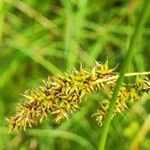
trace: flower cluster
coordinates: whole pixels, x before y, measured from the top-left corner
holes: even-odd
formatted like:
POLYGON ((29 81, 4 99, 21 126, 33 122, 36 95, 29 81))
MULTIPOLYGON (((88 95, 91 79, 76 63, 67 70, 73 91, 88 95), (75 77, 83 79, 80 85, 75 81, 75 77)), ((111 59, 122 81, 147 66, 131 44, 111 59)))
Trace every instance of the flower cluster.
MULTIPOLYGON (((77 109, 82 101, 82 97, 86 94, 94 91, 98 91, 102 90, 105 91, 108 87, 112 92, 116 80, 118 76, 118 72, 114 72, 114 69, 109 69, 107 60, 105 64, 101 64, 96 62, 94 66, 91 70, 85 69, 81 66, 79 70, 74 69, 74 70, 70 72, 64 73, 64 76, 50 77, 45 81, 44 81, 42 86, 34 90, 29 90, 23 93, 24 100, 23 103, 19 104, 17 110, 16 114, 8 119, 8 126, 10 130, 17 129, 24 129, 24 130, 28 127, 32 127, 32 125, 36 124, 41 121, 48 116, 53 116, 55 123, 59 123, 65 119, 68 119, 69 115, 77 109)), ((127 101, 134 101, 141 96, 144 92, 148 90, 150 86, 148 85, 149 81, 147 79, 147 88, 144 83, 142 78, 142 82, 138 82, 133 85, 126 85, 122 88, 115 107, 114 112, 115 113, 123 110, 126 106, 127 101), (138 91, 133 91, 135 89, 138 91)), ((101 102, 97 113, 94 115, 98 121, 100 125, 109 105, 109 101, 101 102)))
MULTIPOLYGON (((119 92, 117 100, 115 106, 113 110, 113 114, 112 119, 117 113, 121 113, 123 112, 133 105, 136 102, 140 100, 142 95, 145 93, 149 93, 150 89, 150 81, 149 83, 148 78, 141 76, 137 76, 136 79, 135 83, 131 84, 124 84, 121 88, 120 92, 119 92)), ((110 98, 102 101, 100 102, 96 113, 95 112, 92 116, 96 118, 97 123, 101 126, 102 126, 104 118, 106 114, 110 103, 111 97, 110 95, 110 98)), ((113 86, 111 90, 111 94, 113 92, 114 86, 113 86)))

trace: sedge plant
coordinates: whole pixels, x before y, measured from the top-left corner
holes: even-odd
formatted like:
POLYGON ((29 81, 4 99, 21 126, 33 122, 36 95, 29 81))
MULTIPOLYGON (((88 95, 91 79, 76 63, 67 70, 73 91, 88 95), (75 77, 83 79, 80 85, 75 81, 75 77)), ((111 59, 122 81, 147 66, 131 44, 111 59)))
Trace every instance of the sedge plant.
MULTIPOLYGON (((69 72, 64 73, 64 75, 54 76, 48 77, 48 79, 43 81, 43 85, 38 87, 38 88, 25 91, 22 95, 24 98, 23 102, 18 104, 18 106, 16 114, 8 119, 7 118, 9 130, 19 129, 19 130, 28 128, 41 122, 46 118, 49 117, 53 118, 53 123, 59 124, 66 119, 69 119, 70 114, 76 111, 80 106, 83 100, 82 100, 85 95, 96 91, 101 91, 107 95, 107 100, 100 100, 98 104, 97 110, 92 116, 97 122, 101 127, 105 118, 108 108, 111 103, 111 96, 114 90, 116 84, 116 80, 119 78, 119 73, 115 71, 116 67, 111 70, 108 66, 108 60, 104 64, 96 62, 94 66, 90 69, 84 69, 81 64, 80 69, 75 69, 69 72)), ((122 113, 132 106, 135 102, 140 100, 142 95, 150 91, 150 80, 145 76, 150 74, 150 72, 143 72, 141 73, 128 73, 124 75, 127 77, 135 76, 134 82, 130 83, 123 83, 115 105, 111 119, 118 113, 122 113)))
POLYGON ((144 24, 149 13, 150 3, 150 1, 149 0, 145 0, 143 3, 143 5, 141 13, 137 21, 137 24, 130 42, 129 48, 125 57, 124 64, 123 62, 119 77, 116 84, 111 100, 111 101, 106 118, 105 117, 104 125, 102 130, 101 137, 99 143, 99 150, 104 150, 105 145, 109 128, 111 120, 115 105, 117 102, 117 98, 119 94, 120 88, 121 88, 125 73, 127 70, 127 68, 130 64, 134 54, 136 47, 136 43, 137 43, 143 28, 144 24))
MULTIPOLYGON (((133 104, 140 100, 144 93, 149 93, 150 89, 150 80, 146 76, 150 74, 150 72, 140 72, 126 73, 127 67, 130 63, 135 50, 135 46, 140 34, 148 12, 149 2, 145 0, 143 8, 142 14, 139 18, 138 23, 131 41, 127 55, 124 62, 120 73, 116 71, 116 67, 111 69, 108 65, 108 60, 103 64, 95 61, 95 65, 90 69, 86 69, 81 65, 79 69, 74 69, 71 71, 65 72, 63 75, 47 77, 49 78, 43 82, 43 84, 35 89, 27 90, 22 94, 23 98, 22 102, 18 103, 16 114, 6 120, 8 121, 7 125, 10 131, 15 130, 26 130, 27 128, 31 128, 41 122, 48 117, 53 118, 53 123, 59 124, 70 117, 70 115, 80 108, 84 98, 88 94, 96 91, 100 91, 104 92, 108 98, 99 100, 95 113, 91 114, 92 118, 97 122, 99 126, 103 126, 103 128, 99 144, 99 149, 103 150, 104 148, 111 119, 118 113, 122 113, 126 111, 133 106, 133 104), (130 83, 123 82, 124 76, 128 78, 128 77, 135 76, 134 81, 130 83)), ((52 68, 47 65, 47 68, 52 68)), ((39 61, 43 63, 43 60, 39 61)))

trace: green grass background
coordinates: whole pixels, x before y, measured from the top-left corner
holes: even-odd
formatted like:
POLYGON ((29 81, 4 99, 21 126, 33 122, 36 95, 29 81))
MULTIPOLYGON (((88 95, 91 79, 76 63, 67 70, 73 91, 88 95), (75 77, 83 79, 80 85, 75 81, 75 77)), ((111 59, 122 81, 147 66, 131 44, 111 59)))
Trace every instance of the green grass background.
MULTIPOLYGON (((95 60, 104 62, 107 58, 111 67, 114 67, 117 63, 121 64, 124 56, 128 48, 130 38, 138 16, 141 9, 142 0, 31 0, 0 0, 0 150, 38 150, 68 150, 97 149, 98 142, 100 137, 101 129, 90 116, 91 112, 95 111, 96 107, 94 101, 101 99, 101 94, 95 94, 87 96, 80 109, 70 117, 70 120, 65 122, 58 126, 51 123, 50 119, 45 120, 42 124, 26 132, 13 133, 9 134, 6 128, 6 124, 5 117, 9 117, 15 113, 17 103, 21 101, 20 93, 27 89, 35 88, 41 84, 42 79, 46 79, 50 75, 57 75, 74 68, 78 68, 81 62, 86 69, 93 65, 95 60)), ((117 115, 114 119, 110 128, 106 148, 108 150, 127 150, 138 144, 138 139, 142 139, 139 143, 138 150, 149 150, 150 140, 150 119, 149 115, 150 111, 150 97, 146 94, 130 111, 122 115, 117 115), (145 135, 143 139, 141 135, 145 135)), ((129 70, 138 72, 150 70, 150 49, 149 45, 150 33, 150 19, 148 19, 144 28, 142 39, 139 40, 133 62, 129 70)))

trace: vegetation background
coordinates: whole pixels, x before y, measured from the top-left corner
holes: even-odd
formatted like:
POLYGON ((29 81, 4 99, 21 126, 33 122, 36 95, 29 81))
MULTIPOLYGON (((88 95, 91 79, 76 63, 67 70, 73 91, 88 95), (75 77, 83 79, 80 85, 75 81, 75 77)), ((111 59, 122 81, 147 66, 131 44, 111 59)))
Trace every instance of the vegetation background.
MULTIPOLYGON (((52 124, 47 120, 33 129, 22 132, 8 134, 5 117, 8 117, 14 114, 17 103, 21 101, 20 93, 27 89, 35 88, 41 84, 42 79, 46 79, 49 75, 56 75, 79 66, 82 63, 84 67, 88 68, 92 66, 95 60, 104 62, 107 58, 111 67, 114 67, 117 63, 121 64, 124 56, 128 48, 129 41, 142 5, 142 0, 21 0, 0 0, 0 150, 38 150, 71 150, 96 149, 97 147, 101 131, 101 129, 91 117, 89 114, 96 109, 94 101, 101 98, 101 95, 97 93, 87 96, 80 109, 70 117, 70 120, 65 122, 58 126, 52 124)), ((137 150, 149 150, 150 140, 150 96, 145 95, 131 110, 122 115, 117 115, 112 122, 106 147, 107 150, 126 150, 130 149, 137 150)), ((137 44, 138 49, 135 55, 134 60, 129 70, 131 72, 136 71, 138 72, 150 70, 150 49, 149 45, 150 33, 150 19, 148 19, 145 26, 143 36, 137 44)))

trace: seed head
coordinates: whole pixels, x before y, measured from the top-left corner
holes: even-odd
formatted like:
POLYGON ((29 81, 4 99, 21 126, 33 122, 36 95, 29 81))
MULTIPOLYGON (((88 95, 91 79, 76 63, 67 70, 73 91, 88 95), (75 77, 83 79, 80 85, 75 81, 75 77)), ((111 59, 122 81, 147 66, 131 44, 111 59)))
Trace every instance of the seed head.
MULTIPOLYGON (((56 76, 48 77, 48 80, 43 81, 43 85, 37 88, 38 89, 28 90, 21 95, 24 97, 23 102, 18 105, 16 114, 8 119, 8 126, 10 130, 17 129, 25 129, 28 127, 32 127, 35 123, 35 125, 40 122, 45 118, 49 117, 53 117, 54 119, 53 121, 58 124, 62 122, 63 120, 68 119, 70 114, 77 110, 82 102, 82 98, 85 94, 90 93, 94 91, 98 91, 102 90, 107 93, 106 89, 110 89, 110 94, 113 90, 118 73, 113 71, 115 69, 109 69, 108 65, 108 61, 105 62, 107 63, 103 64, 96 62, 91 70, 87 69, 83 69, 81 65, 79 70, 74 69, 74 70, 66 73, 62 76, 56 76), (109 79, 112 78, 112 80, 109 79), (98 81, 101 80, 101 82, 98 81)), ((143 79, 137 79, 137 83, 130 85, 125 85, 122 89, 119 96, 116 104, 116 108, 114 109, 114 113, 124 111, 122 110, 126 108, 126 104, 129 99, 133 99, 129 101, 135 101, 139 95, 141 96, 143 92, 149 89, 150 85, 145 86, 145 82, 150 82, 145 80, 144 84, 143 79), (140 84, 139 80, 142 81, 140 84)), ((95 116, 97 121, 98 121, 100 125, 104 117, 108 108, 109 100, 100 103, 99 108, 95 116)))
MULTIPOLYGON (((137 76, 136 79, 135 83, 131 84, 124 84, 121 89, 118 95, 118 97, 115 106, 113 110, 113 114, 112 118, 118 113, 122 113, 126 110, 130 108, 134 103, 140 100, 142 95, 145 93, 149 93, 150 89, 150 80, 149 82, 148 78, 141 76, 137 76)), ((107 99, 100 102, 97 109, 97 112, 92 115, 96 120, 98 124, 98 125, 102 126, 103 122, 104 119, 108 110, 111 98, 110 96, 110 99, 107 99)), ((115 87, 113 87, 112 92, 114 88, 115 87)))

